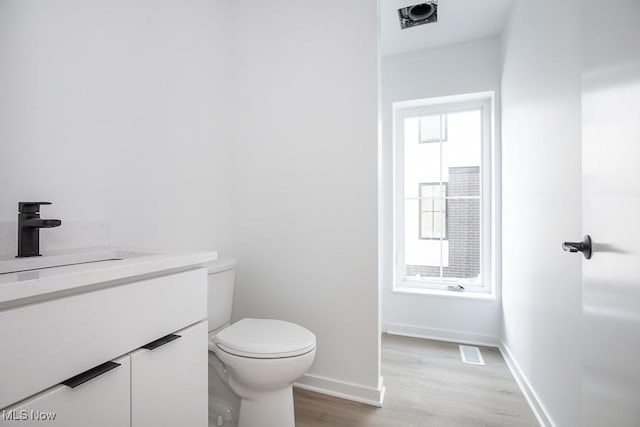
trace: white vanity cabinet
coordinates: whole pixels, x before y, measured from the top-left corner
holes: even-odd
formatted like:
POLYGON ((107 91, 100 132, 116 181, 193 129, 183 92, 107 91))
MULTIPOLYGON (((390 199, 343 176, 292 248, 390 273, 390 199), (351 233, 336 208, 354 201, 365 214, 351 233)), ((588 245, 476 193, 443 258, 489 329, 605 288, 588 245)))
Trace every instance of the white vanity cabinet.
POLYGON ((207 269, 195 265, 181 270, 160 271, 125 279, 88 286, 77 292, 0 306, 0 426, 34 425, 71 426, 177 426, 207 427, 207 377, 207 269), (87 380, 87 374, 91 379, 73 387, 67 383, 71 379, 87 380), (44 421, 35 417, 55 413, 55 420, 44 421), (106 371, 113 362, 118 366, 106 371), (91 375, 95 367, 100 375, 91 375))
MULTIPOLYGON (((85 382, 68 385, 60 384, 1 411, 0 416, 0 426, 4 427, 17 426, 41 426, 78 427, 126 427, 130 425, 130 358, 128 355, 113 361, 113 369, 101 373, 85 382)), ((88 380, 84 378, 79 381, 88 380)))

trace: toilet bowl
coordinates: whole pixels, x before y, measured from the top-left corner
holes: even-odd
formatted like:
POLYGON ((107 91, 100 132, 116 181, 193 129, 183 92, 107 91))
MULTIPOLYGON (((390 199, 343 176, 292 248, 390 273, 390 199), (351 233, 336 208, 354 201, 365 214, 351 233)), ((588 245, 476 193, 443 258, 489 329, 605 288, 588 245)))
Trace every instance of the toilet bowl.
POLYGON ((249 427, 295 427, 292 387, 293 382, 307 371, 313 362, 316 350, 316 339, 313 333, 301 326, 283 320, 246 318, 230 325, 233 292, 235 260, 226 259, 209 264, 209 337, 210 425, 249 427))

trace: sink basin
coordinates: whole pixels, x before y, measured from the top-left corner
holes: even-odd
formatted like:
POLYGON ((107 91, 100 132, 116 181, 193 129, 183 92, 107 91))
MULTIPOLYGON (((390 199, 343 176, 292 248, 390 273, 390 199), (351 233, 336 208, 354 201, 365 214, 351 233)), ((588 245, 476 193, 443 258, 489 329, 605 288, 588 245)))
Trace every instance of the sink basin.
POLYGON ((84 264, 101 263, 128 259, 151 255, 153 253, 115 250, 98 249, 72 253, 59 253, 40 257, 16 258, 5 260, 0 260, 0 275, 4 274, 17 273, 29 271, 49 269, 84 264))

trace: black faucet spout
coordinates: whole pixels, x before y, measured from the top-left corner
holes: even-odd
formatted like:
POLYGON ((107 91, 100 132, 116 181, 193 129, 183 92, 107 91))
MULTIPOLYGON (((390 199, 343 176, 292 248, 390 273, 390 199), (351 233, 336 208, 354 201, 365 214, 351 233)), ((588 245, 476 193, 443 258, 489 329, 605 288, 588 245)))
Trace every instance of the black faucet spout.
POLYGON ((17 257, 27 257, 40 256, 39 245, 39 232, 40 228, 51 228, 61 226, 61 220, 57 219, 41 219, 39 213, 40 209, 40 205, 47 205, 51 202, 20 202, 18 208, 19 208, 18 225, 18 252, 17 257))
POLYGON ((61 220, 55 219, 26 219, 22 221, 22 226, 26 228, 50 228, 57 227, 61 225, 61 220))

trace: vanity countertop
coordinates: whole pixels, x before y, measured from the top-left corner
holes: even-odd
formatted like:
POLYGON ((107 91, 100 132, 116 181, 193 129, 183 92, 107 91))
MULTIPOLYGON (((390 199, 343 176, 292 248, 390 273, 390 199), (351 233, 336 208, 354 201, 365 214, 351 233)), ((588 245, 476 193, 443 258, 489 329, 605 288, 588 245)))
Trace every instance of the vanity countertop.
POLYGON ((81 292, 86 288, 107 283, 113 283, 147 275, 152 275, 174 270, 183 270, 200 266, 217 259, 217 252, 157 253, 101 248, 61 251, 42 257, 0 260, 0 310, 2 309, 64 295, 81 292))

